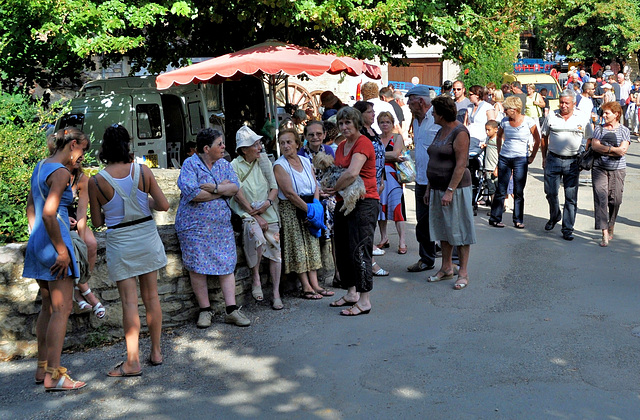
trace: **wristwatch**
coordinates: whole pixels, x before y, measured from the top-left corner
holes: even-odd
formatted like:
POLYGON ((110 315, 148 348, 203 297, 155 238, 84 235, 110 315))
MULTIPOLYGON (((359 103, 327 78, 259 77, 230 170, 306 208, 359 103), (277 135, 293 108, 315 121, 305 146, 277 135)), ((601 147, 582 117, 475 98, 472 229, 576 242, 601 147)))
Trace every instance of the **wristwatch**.
POLYGON ((218 185, 216 182, 214 190, 214 194, 217 194, 218 192, 218 185))
POLYGON ((452 192, 455 190, 453 188, 449 187, 447 187, 447 190, 452 192))
POLYGON ((273 205, 273 201, 272 200, 268 198, 267 200, 271 206, 273 205))

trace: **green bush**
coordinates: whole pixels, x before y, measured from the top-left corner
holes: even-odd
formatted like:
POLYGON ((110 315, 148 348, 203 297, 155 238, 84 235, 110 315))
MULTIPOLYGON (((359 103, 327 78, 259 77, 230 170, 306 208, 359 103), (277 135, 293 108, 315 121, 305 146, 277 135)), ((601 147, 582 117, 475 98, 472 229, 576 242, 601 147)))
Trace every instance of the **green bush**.
POLYGON ((463 81, 467 87, 474 85, 486 86, 490 82, 494 82, 499 88, 502 83, 503 73, 513 73, 513 63, 515 62, 517 52, 516 45, 512 45, 508 42, 504 42, 504 45, 489 49, 481 49, 477 51, 475 61, 463 64, 458 79, 463 81))
POLYGON ((30 190, 30 178, 36 163, 47 155, 46 142, 46 122, 54 122, 58 115, 44 109, 40 103, 35 103, 27 96, 20 94, 0 93, 0 244, 28 240, 28 225, 26 215, 26 206, 28 194, 30 190))

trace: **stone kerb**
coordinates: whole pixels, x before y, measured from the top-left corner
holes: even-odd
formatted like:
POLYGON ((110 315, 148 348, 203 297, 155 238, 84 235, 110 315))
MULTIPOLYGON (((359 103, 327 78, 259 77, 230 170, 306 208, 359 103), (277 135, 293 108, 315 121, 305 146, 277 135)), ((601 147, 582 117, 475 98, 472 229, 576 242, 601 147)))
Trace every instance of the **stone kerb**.
MULTIPOLYGON (((36 280, 21 277, 26 243, 0 246, 0 359, 18 356, 30 356, 36 353, 35 326, 41 303, 36 280)), ((195 320, 198 309, 190 284, 188 273, 183 267, 180 248, 173 224, 180 195, 176 183, 179 170, 154 170, 155 177, 171 204, 170 212, 154 214, 160 236, 165 247, 168 263, 158 274, 158 291, 163 313, 163 328, 176 327, 195 320)), ((122 314, 120 299, 116 285, 108 279, 105 252, 105 234, 97 231, 98 255, 95 269, 89 282, 91 289, 107 308, 107 316, 100 321, 91 313, 70 316, 64 348, 95 344, 123 336, 121 320, 122 314)), ((240 306, 251 301, 250 293, 252 280, 250 269, 246 266, 239 235, 235 234, 238 260, 235 272, 236 280, 236 298, 240 306)), ((210 276, 208 283, 212 305, 219 314, 224 309, 224 299, 216 276, 210 276)), ((323 259, 326 269, 319 272, 319 279, 332 278, 333 270, 330 246, 323 246, 323 259)), ((267 283, 269 263, 264 260, 260 270, 263 284, 267 283)), ((295 289, 295 275, 281 286, 285 291, 295 289)), ((144 308, 140 297, 139 302, 142 327, 146 331, 146 323, 144 308)))

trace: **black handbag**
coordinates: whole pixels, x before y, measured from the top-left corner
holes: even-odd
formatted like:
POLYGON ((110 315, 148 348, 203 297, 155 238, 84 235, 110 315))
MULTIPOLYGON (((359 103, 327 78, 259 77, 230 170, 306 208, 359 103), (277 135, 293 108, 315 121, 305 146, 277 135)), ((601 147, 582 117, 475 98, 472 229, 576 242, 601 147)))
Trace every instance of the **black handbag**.
POLYGON ((584 151, 579 155, 578 160, 578 165, 580 170, 591 170, 593 166, 594 161, 596 157, 596 154, 590 146, 589 148, 584 151))

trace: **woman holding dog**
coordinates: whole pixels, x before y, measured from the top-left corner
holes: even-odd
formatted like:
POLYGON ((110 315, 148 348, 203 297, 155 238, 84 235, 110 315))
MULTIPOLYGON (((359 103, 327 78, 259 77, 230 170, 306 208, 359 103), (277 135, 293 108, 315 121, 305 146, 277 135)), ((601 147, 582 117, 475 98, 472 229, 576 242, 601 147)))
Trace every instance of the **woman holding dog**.
POLYGON ((337 301, 330 303, 332 307, 351 307, 340 312, 344 316, 355 316, 367 314, 371 311, 370 293, 373 287, 372 256, 374 233, 378 216, 379 198, 376 176, 376 155, 371 141, 359 132, 363 125, 361 112, 351 107, 345 107, 338 110, 337 117, 339 127, 346 140, 339 145, 336 152, 335 165, 346 169, 337 182, 333 189, 326 189, 327 193, 334 194, 349 185, 359 176, 364 182, 366 190, 365 197, 357 202, 356 209, 346 216, 340 210, 344 203, 340 196, 336 194, 337 202, 335 217, 335 237, 337 264, 341 276, 343 288, 347 288, 347 293, 337 301))
POLYGON ((319 239, 312 235, 307 226, 307 216, 308 208, 307 204, 319 199, 319 188, 312 165, 310 160, 297 154, 298 150, 301 145, 300 137, 294 128, 282 128, 277 136, 282 155, 274 164, 274 172, 278 186, 279 210, 283 234, 282 243, 284 270, 285 275, 292 272, 297 273, 302 286, 302 295, 303 299, 316 300, 321 299, 325 296, 333 296, 334 292, 329 291, 319 286, 317 276, 317 270, 322 267, 319 239))

